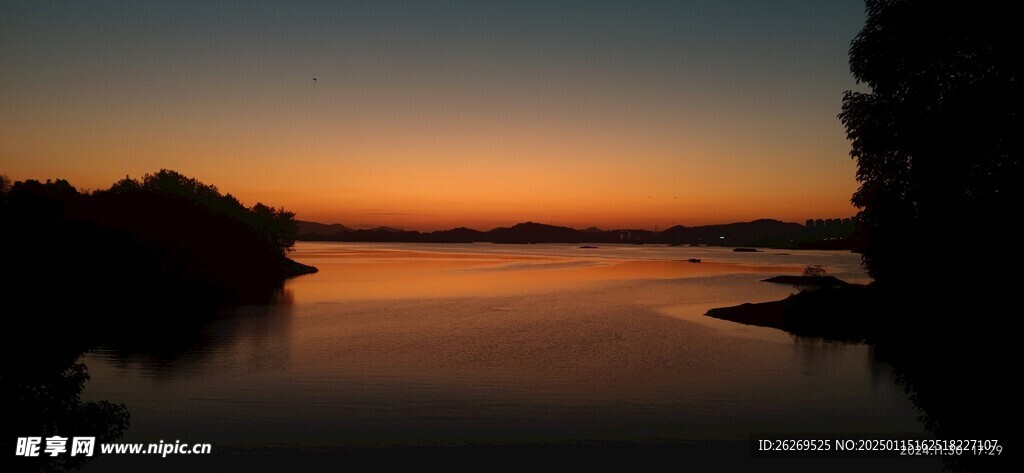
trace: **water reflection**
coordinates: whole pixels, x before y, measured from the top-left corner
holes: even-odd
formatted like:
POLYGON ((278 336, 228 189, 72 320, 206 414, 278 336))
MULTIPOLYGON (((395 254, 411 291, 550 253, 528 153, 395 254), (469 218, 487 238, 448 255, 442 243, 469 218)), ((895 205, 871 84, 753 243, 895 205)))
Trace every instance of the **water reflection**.
POLYGON ((5 453, 1 465, 6 465, 4 471, 64 471, 78 468, 91 459, 81 455, 73 456, 67 455, 49 456, 44 453, 45 439, 39 447, 40 457, 13 456, 17 437, 42 437, 61 436, 69 439, 73 436, 94 437, 98 443, 113 441, 122 436, 129 423, 130 416, 124 405, 105 401, 81 401, 81 393, 90 375, 84 365, 76 362, 77 353, 56 348, 45 353, 13 358, 6 355, 0 367, 0 401, 4 414, 0 423, 5 453))
POLYGON ((211 316, 209 320, 190 323, 171 323, 158 331, 136 337, 107 340, 92 351, 87 358, 104 360, 102 370, 114 368, 126 373, 137 372, 146 377, 161 379, 201 376, 208 373, 225 374, 225 370, 238 373, 249 373, 285 369, 292 349, 290 344, 292 299, 290 292, 285 291, 277 297, 274 305, 237 307, 211 316))
MULTIPOLYGON (((456 245, 440 248, 430 245, 407 245, 400 247, 377 245, 361 249, 353 244, 305 244, 295 256, 321 269, 319 273, 299 278, 288 285, 300 302, 453 297, 482 297, 500 295, 534 295, 581 288, 605 282, 704 277, 728 274, 797 274, 804 266, 759 255, 744 261, 720 251, 721 258, 706 258, 702 264, 689 263, 684 256, 698 250, 682 251, 678 249, 673 253, 649 251, 639 258, 636 251, 627 247, 581 250, 572 245, 530 245, 526 248, 509 248, 505 245, 456 245)), ((703 255, 708 249, 699 249, 703 255)))
POLYGON ((403 249, 321 244, 300 246, 294 257, 322 271, 287 282, 290 304, 246 308, 202 326, 195 336, 163 350, 111 344, 84 357, 95 375, 87 394, 98 399, 124 399, 135 417, 126 437, 139 442, 172 437, 213 442, 221 452, 252 453, 322 452, 350 448, 439 445, 520 445, 541 442, 566 446, 578 442, 721 442, 745 456, 748 432, 922 432, 915 413, 888 369, 874 360, 868 347, 794 338, 779 331, 719 324, 701 315, 709 307, 784 297, 792 288, 758 282, 767 274, 796 273, 809 261, 831 261, 836 273, 857 266, 856 256, 819 253, 781 263, 764 254, 740 255, 700 248, 703 264, 686 263, 689 249, 604 248, 583 253, 564 247, 507 248, 497 245, 461 245, 439 249, 426 245, 408 245, 403 249))
MULTIPOLYGON (((128 430, 130 412, 140 407, 147 414, 144 404, 136 404, 132 392, 119 382, 110 390, 91 388, 90 379, 97 376, 106 382, 112 371, 134 366, 139 379, 150 379, 158 385, 166 385, 183 376, 190 377, 224 366, 238 367, 251 372, 284 368, 288 355, 290 294, 278 290, 266 296, 276 304, 220 310, 196 309, 189 311, 154 307, 146 314, 134 314, 131 320, 116 301, 108 301, 112 322, 96 319, 91 322, 63 323, 69 318, 52 316, 62 305, 47 306, 36 316, 23 315, 13 319, 3 338, 0 366, 0 391, 3 413, 2 421, 3 443, 8 452, 14 452, 17 437, 27 437, 95 437, 96 445, 121 439, 128 430)), ((36 457, 4 456, 5 471, 65 471, 91 464, 100 457, 66 454, 51 456, 44 453, 36 457)), ((104 310, 90 304, 79 308, 86 312, 104 310)))

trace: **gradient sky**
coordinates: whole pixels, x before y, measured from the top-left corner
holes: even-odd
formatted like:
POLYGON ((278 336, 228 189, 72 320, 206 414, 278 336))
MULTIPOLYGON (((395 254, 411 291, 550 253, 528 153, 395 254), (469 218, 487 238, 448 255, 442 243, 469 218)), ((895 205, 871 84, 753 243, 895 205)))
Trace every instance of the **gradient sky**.
POLYGON ((213 184, 252 205, 256 200, 298 212, 299 218, 362 227, 381 225, 427 230, 464 225, 483 229, 529 220, 560 225, 647 228, 773 218, 792 220, 851 216, 855 169, 838 115, 842 91, 857 87, 848 70, 846 51, 865 18, 860 0, 790 1, 351 1, 4 1, 0 2, 0 172, 12 178, 66 178, 79 188, 104 188, 120 178, 170 168, 213 184))

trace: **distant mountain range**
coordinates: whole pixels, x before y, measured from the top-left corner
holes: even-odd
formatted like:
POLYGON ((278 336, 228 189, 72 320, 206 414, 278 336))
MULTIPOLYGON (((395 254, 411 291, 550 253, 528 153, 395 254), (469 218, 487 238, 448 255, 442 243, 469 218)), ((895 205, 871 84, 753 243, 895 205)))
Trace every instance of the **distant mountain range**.
POLYGON ((341 224, 325 224, 314 222, 298 220, 298 235, 334 235, 351 231, 351 229, 341 224))
POLYGON ((793 247, 806 235, 804 225, 769 219, 761 219, 748 222, 688 227, 684 226, 674 226, 659 232, 633 229, 603 230, 593 227, 580 230, 567 227, 528 222, 482 231, 461 227, 448 230, 428 232, 408 231, 385 227, 369 229, 352 229, 340 224, 328 225, 314 222, 298 221, 299 228, 298 239, 308 241, 395 242, 469 243, 474 242, 484 242, 518 244, 541 243, 603 243, 658 244, 699 244, 729 246, 770 246, 793 247))

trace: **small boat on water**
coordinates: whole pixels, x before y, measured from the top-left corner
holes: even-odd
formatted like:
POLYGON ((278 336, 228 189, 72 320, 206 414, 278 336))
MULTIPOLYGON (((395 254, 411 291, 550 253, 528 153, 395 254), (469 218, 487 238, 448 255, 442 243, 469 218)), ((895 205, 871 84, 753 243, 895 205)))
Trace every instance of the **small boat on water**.
POLYGON ((689 261, 687 262, 694 263, 701 263, 701 259, 697 258, 691 258, 687 260, 689 261))

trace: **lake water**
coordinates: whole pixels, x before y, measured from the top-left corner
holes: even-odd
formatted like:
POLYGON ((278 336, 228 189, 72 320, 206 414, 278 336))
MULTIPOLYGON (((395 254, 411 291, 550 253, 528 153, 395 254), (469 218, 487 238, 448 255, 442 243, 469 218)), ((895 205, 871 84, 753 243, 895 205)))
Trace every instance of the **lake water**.
MULTIPOLYGON (((727 445, 745 455, 749 433, 922 433, 915 411, 887 365, 875 361, 869 347, 794 338, 778 330, 741 325, 702 316, 708 308, 784 298, 793 288, 758 281, 770 275, 797 274, 808 264, 822 264, 830 274, 855 283, 867 281, 857 255, 846 252, 765 250, 757 253, 735 253, 726 248, 603 245, 595 250, 562 245, 298 243, 292 257, 321 271, 287 281, 279 305, 242 308, 209 324, 179 349, 129 352, 100 347, 82 357, 92 375, 84 397, 124 403, 133 417, 123 441, 145 442, 172 441, 212 443, 220 458, 274 457, 276 451, 303 458, 364 447, 610 443, 655 442, 665 445, 727 445)), ((100 471, 129 461, 107 456, 87 465, 86 470, 100 471)), ((921 460, 901 465, 938 471, 938 463, 921 460)), ((173 460, 145 458, 135 467, 173 460)))

